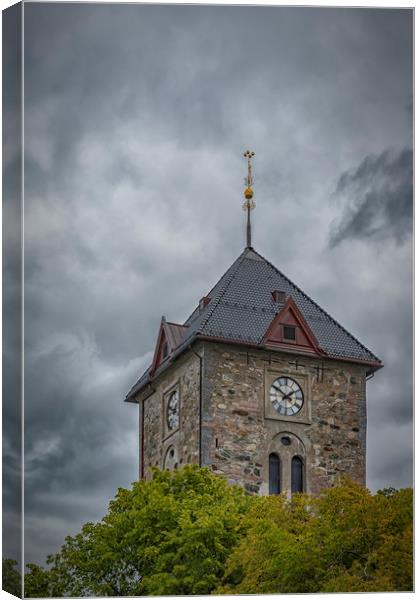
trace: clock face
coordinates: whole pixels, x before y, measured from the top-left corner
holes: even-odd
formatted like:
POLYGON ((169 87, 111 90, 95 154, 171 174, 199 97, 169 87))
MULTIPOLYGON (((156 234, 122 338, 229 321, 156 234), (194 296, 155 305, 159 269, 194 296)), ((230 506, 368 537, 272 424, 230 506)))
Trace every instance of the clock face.
POLYGON ((167 405, 167 425, 170 430, 176 429, 179 425, 179 394, 177 390, 174 390, 171 394, 168 400, 167 405))
POLYGON ((304 400, 303 392, 299 385, 292 379, 288 377, 280 377, 273 382, 270 389, 270 400, 274 409, 281 415, 292 416, 298 413, 302 408, 304 400))

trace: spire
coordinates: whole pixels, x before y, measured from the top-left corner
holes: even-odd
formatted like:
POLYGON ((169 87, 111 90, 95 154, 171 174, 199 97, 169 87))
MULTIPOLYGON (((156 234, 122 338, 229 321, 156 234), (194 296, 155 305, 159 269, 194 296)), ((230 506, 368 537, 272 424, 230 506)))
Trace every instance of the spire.
POLYGON ((245 179, 245 184, 246 188, 244 191, 245 200, 243 204, 243 209, 247 211, 247 222, 246 243, 247 248, 252 248, 251 227, 250 211, 255 208, 255 202, 253 199, 253 193, 252 185, 253 187, 252 167, 251 160, 255 153, 248 150, 244 152, 244 156, 247 160, 248 166, 248 173, 245 179))

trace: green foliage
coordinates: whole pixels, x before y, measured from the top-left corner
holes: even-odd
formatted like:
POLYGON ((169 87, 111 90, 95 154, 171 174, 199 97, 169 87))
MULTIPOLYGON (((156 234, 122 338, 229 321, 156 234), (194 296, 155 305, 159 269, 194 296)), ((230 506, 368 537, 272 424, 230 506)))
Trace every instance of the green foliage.
POLYGON ((22 590, 21 575, 17 568, 18 563, 14 560, 9 558, 4 558, 2 561, 2 589, 15 596, 22 597, 22 590))
POLYGON ((273 593, 387 591, 408 591, 413 589, 412 573, 413 567, 412 520, 412 491, 408 489, 373 495, 362 487, 345 478, 339 485, 328 489, 318 498, 302 494, 295 494, 290 502, 281 496, 260 499, 245 518, 249 525, 241 542, 234 550, 228 561, 223 584, 217 589, 217 593, 273 593))
POLYGON ((152 480, 134 483, 131 490, 120 489, 110 504, 108 514, 99 523, 87 523, 75 537, 67 537, 60 551, 47 559, 48 569, 29 564, 25 580, 25 596, 30 597, 180 595, 219 593, 288 593, 370 591, 407 591, 412 589, 413 546, 412 537, 412 490, 387 490, 374 494, 346 479, 317 498, 303 494, 294 494, 290 501, 284 496, 247 496, 241 488, 228 485, 224 478, 216 476, 206 469, 188 466, 173 472, 154 471, 152 480))
POLYGON ((120 489, 110 504, 108 513, 98 524, 87 523, 75 537, 67 537, 59 553, 47 558, 48 571, 31 565, 25 579, 25 595, 30 597, 55 596, 115 596, 205 594, 213 590, 221 579, 228 556, 242 535, 242 518, 252 501, 240 488, 228 485, 224 479, 216 476, 206 469, 188 466, 177 471, 167 472, 155 470, 151 481, 134 483, 131 490, 120 489))
POLYGON ((63 595, 59 592, 62 591, 54 589, 52 573, 37 565, 32 563, 26 564, 27 570, 25 574, 25 597, 41 597, 58 596, 63 595), (60 593, 53 593, 57 591, 60 593))

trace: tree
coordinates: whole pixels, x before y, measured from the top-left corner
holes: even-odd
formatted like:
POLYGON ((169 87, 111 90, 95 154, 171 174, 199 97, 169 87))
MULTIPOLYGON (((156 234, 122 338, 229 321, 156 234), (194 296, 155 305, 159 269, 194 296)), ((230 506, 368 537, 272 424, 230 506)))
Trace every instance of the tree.
POLYGON ((408 489, 372 495, 367 489, 344 478, 339 484, 324 491, 319 498, 303 494, 295 494, 289 502, 284 496, 261 498, 245 518, 249 525, 243 538, 228 560, 224 582, 217 591, 221 593, 279 593, 373 591, 412 591, 413 548, 412 543, 412 491, 408 489))
POLYGON ((87 523, 75 537, 67 537, 60 551, 47 559, 48 570, 30 564, 25 580, 25 595, 33 597, 52 596, 118 596, 200 594, 210 593, 221 581, 228 556, 242 536, 242 518, 253 500, 238 487, 231 486, 222 478, 212 474, 209 470, 186 465, 183 469, 171 472, 155 470, 151 481, 134 482, 131 490, 119 489, 115 499, 111 501, 107 515, 99 523, 87 523))
POLYGON ((25 597, 38 597, 61 596, 61 590, 56 588, 53 581, 52 573, 41 567, 32 563, 26 564, 27 570, 25 574, 25 597))
POLYGON ((28 564, 25 579, 25 595, 29 597, 177 595, 220 593, 302 593, 368 591, 410 591, 413 585, 412 489, 396 490, 390 488, 374 494, 346 478, 317 497, 306 494, 294 494, 290 500, 283 495, 263 497, 246 495, 242 488, 228 485, 224 478, 192 465, 172 472, 154 470, 152 480, 136 482, 130 490, 120 489, 102 520, 97 523, 87 523, 76 536, 66 538, 61 550, 47 559, 47 569, 28 564))
POLYGON ((2 561, 2 589, 15 596, 22 597, 22 588, 21 575, 17 568, 18 564, 17 561, 9 558, 4 558, 2 561))

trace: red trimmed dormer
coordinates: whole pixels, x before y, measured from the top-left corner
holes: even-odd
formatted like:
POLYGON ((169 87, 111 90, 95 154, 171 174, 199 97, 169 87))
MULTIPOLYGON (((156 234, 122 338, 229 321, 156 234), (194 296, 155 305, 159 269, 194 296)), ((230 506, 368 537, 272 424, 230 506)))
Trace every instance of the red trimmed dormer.
POLYGON ((167 360, 180 343, 183 334, 187 327, 179 324, 167 322, 165 317, 162 316, 161 322, 158 334, 151 370, 152 375, 160 365, 167 360))
POLYGON ((297 306, 292 297, 288 297, 282 308, 277 314, 269 326, 263 338, 262 343, 269 347, 275 347, 309 354, 324 355, 324 352, 320 349, 316 338, 297 306))

